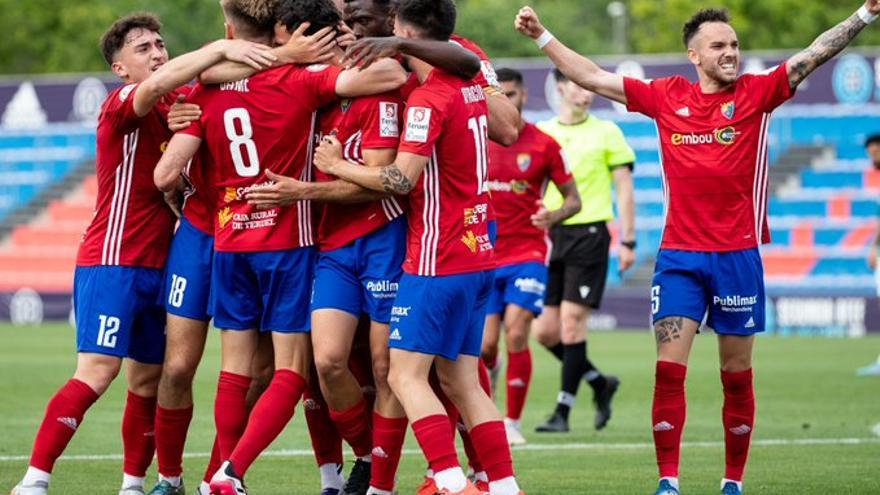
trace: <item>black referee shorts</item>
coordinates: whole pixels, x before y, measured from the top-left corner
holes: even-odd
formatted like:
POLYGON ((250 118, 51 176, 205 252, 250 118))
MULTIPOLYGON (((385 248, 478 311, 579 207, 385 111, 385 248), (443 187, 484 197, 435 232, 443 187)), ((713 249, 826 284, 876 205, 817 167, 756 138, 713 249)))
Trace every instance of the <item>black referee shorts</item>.
POLYGON ((605 222, 564 226, 556 226, 551 229, 551 236, 553 243, 548 270, 548 279, 545 300, 545 306, 559 306, 563 300, 580 304, 595 309, 599 309, 607 278, 611 237, 605 222))

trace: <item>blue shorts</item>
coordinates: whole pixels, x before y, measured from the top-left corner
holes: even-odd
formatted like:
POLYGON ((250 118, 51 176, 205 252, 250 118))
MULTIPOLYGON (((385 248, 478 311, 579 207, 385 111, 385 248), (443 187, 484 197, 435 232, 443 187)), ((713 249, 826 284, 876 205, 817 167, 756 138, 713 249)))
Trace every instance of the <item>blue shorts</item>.
POLYGON ((651 289, 653 322, 672 316, 680 316, 700 322, 707 316, 706 324, 718 334, 748 336, 765 330, 765 294, 762 264, 758 248, 726 252, 698 252, 671 250, 661 250, 658 255, 651 289))
POLYGON ((510 303, 531 311, 537 316, 542 312, 548 271, 544 264, 535 261, 498 267, 495 272, 495 279, 489 300, 487 313, 491 315, 503 315, 505 308, 510 303))
POLYGON ((388 324, 402 271, 402 266, 406 253, 407 222, 405 217, 399 217, 387 225, 341 248, 320 253, 315 275, 311 311, 322 309, 337 309, 359 317, 363 313, 369 315, 371 321, 388 324))
POLYGON ((74 278, 74 303, 77 337, 77 352, 94 353, 132 359, 145 364, 160 364, 164 361, 165 345, 165 310, 162 304, 163 272, 158 269, 122 266, 90 266, 76 268, 74 278))
POLYGON ((168 314, 206 322, 211 318, 208 309, 211 284, 212 263, 214 247, 214 236, 205 234, 183 218, 171 244, 166 268, 165 283, 165 308, 168 314))
POLYGON ((214 318, 214 326, 223 330, 246 330, 257 329, 263 332, 296 333, 310 331, 309 298, 312 285, 316 253, 312 246, 287 250, 263 252, 214 252, 210 311, 214 318))
POLYGON ((450 360, 456 360, 460 354, 480 356, 487 305, 494 275, 493 270, 456 275, 428 277, 404 274, 400 280, 398 294, 392 310, 389 346, 393 348, 443 357, 450 360))

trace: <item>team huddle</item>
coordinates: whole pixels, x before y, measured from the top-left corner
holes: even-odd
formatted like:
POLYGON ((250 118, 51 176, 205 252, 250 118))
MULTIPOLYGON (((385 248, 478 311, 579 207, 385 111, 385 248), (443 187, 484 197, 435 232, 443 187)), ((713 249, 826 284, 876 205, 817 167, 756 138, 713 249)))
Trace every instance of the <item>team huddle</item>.
MULTIPOLYGON (((556 411, 538 431, 568 431, 568 413, 582 378, 594 388, 597 429, 606 426, 618 379, 600 374, 586 358, 585 328, 588 308, 598 308, 608 263, 583 260, 583 238, 608 256, 607 218, 577 216, 584 203, 560 144, 541 129, 570 126, 617 144, 601 175, 628 174, 635 157, 618 132, 587 115, 538 127, 522 121, 523 80, 515 70, 495 70, 478 45, 454 34, 456 11, 454 0, 221 0, 226 38, 169 61, 157 18, 145 13, 120 18, 102 38, 103 56, 124 84, 108 96, 98 122, 96 164, 99 187, 96 212, 79 249, 74 284, 78 360, 75 375, 49 400, 26 473, 11 495, 46 495, 51 471, 89 410, 126 364, 128 394, 122 424, 124 460, 121 495, 184 495, 183 454, 193 411, 192 381, 204 350, 210 322, 220 331, 221 363, 214 409, 214 449, 197 494, 246 495, 244 477, 255 460, 283 432, 301 401, 321 479, 321 494, 397 494, 395 478, 407 430, 410 426, 429 466, 418 494, 521 495, 509 445, 525 442, 519 424, 531 376, 527 329, 544 308, 556 339, 544 344, 563 362, 562 389, 556 411), (508 333, 507 415, 496 408, 486 362, 494 369, 501 325, 508 333), (468 477, 458 461, 454 432, 460 432, 472 474, 468 477), (160 481, 150 489, 144 476, 156 456, 160 481), (343 477, 343 443, 349 445, 356 461, 343 477), (556 198, 542 202, 550 181, 556 198)), ((877 0, 869 0, 859 11, 780 66, 761 74, 739 75, 739 44, 725 11, 702 10, 684 26, 684 42, 700 78, 693 84, 678 76, 648 82, 609 73, 557 41, 528 6, 519 11, 514 27, 535 41, 557 67, 557 81, 610 98, 658 121, 667 219, 651 292, 658 355, 652 420, 660 478, 656 495, 679 495, 679 452, 686 409, 684 386, 689 350, 702 320, 719 335, 726 457, 722 494, 740 495, 755 413, 751 358, 754 335, 764 329, 763 276, 758 246, 770 240, 766 214, 768 119, 810 72, 842 50, 880 11, 877 0)), ((635 243, 630 221, 621 244, 632 255, 635 243)))

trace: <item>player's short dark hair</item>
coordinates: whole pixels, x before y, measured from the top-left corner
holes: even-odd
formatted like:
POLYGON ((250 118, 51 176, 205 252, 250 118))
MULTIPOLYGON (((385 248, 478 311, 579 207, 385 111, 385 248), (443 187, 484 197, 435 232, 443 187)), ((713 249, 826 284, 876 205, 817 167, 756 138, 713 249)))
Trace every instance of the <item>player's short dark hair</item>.
POLYGON ((726 9, 708 8, 699 11, 695 14, 684 24, 683 31, 683 41, 686 48, 699 30, 702 24, 712 22, 730 23, 730 17, 729 13, 726 9))
POLYGON ((341 14, 331 0, 280 0, 275 10, 277 21, 283 24, 289 31, 293 31, 302 23, 309 22, 310 26, 304 33, 309 36, 328 26, 336 30, 341 20, 341 14))
POLYGON ((372 4, 387 8, 387 9, 392 10, 396 9, 399 2, 398 0, 344 0, 345 4, 368 1, 372 2, 372 4))
POLYGON ((263 37, 274 34, 276 0, 221 0, 220 5, 226 15, 234 24, 243 37, 263 37))
POLYGON ((160 33, 162 25, 159 19, 155 14, 144 12, 139 12, 121 18, 114 22, 106 32, 101 36, 100 43, 102 54, 107 63, 112 65, 117 54, 124 46, 126 37, 132 30, 139 29, 145 29, 153 32, 160 33))
POLYGON ((876 134, 869 135, 866 139, 864 145, 866 148, 871 145, 874 144, 880 144, 880 133, 874 133, 876 134))
POLYGON ((559 83, 563 83, 569 81, 569 78, 558 68, 554 68, 553 70, 553 74, 556 82, 559 83))
POLYGON ((451 0, 400 0, 396 14, 399 21, 417 28, 424 38, 435 40, 448 41, 455 29, 457 12, 455 2, 451 0))
POLYGON ((514 69, 508 68, 499 68, 496 72, 497 78, 499 82, 513 82, 522 87, 524 81, 522 73, 514 69))

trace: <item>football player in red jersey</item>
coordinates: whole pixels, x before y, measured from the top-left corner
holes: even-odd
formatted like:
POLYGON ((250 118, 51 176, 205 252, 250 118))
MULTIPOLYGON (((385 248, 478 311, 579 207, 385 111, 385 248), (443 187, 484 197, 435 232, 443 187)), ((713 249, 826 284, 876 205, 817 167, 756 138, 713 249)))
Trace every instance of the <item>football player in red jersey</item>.
MULTIPOLYGON (((482 358, 488 363, 496 363, 502 322, 506 335, 507 363, 506 387, 507 411, 505 422, 508 440, 511 445, 527 443, 520 430, 520 419, 531 379, 532 361, 528 343, 529 330, 534 317, 542 312, 547 276, 548 236, 547 229, 577 213, 581 207, 580 197, 560 145, 551 137, 523 119, 517 142, 507 148, 491 141, 489 145, 489 187, 497 217, 499 232, 495 250, 498 267, 491 295, 483 340, 482 358), (565 197, 562 207, 553 212, 543 207, 542 198, 551 180, 565 197)), ((522 74, 512 69, 500 69, 497 74, 502 91, 521 112, 527 100, 522 74)))
POLYGON ((692 83, 679 75, 647 82, 611 73, 566 47, 544 28, 532 8, 521 8, 514 27, 536 42, 566 76, 579 85, 653 118, 658 125, 666 206, 666 220, 651 293, 658 354, 652 419, 660 480, 656 495, 679 495, 679 453, 686 412, 685 381, 689 353, 703 315, 708 314, 707 324, 718 333, 724 401, 722 419, 725 432, 726 466, 721 488, 724 495, 740 495, 756 410, 751 359, 755 333, 764 331, 764 296, 763 271, 757 246, 770 241, 767 223, 767 134, 770 112, 792 97, 797 87, 813 71, 845 48, 863 29, 880 15, 880 0, 869 0, 843 22, 819 36, 808 48, 765 73, 740 75, 739 41, 726 11, 708 9, 698 12, 684 25, 683 38, 689 59, 697 69, 698 83, 692 83))
MULTIPOLYGON (((380 192, 409 195, 410 207, 407 257, 391 319, 391 364, 389 382, 413 424, 414 432, 435 474, 437 493, 483 493, 466 480, 455 453, 452 425, 427 380, 432 365, 436 365, 443 388, 462 412, 488 474, 492 494, 519 494, 500 415, 477 381, 477 368, 485 310, 494 264, 488 221, 487 154, 487 109, 483 89, 471 81, 465 82, 416 58, 407 59, 422 84, 407 99, 406 121, 396 163, 380 168, 359 167, 343 160, 341 143, 331 136, 325 137, 315 156, 320 170, 380 192)), ((453 1, 406 0, 399 4, 394 32, 403 37, 448 40, 454 29, 456 12, 453 1)))
POLYGON ((153 456, 152 434, 156 403, 156 392, 164 351, 164 309, 156 303, 162 288, 162 275, 175 217, 151 183, 153 170, 171 133, 165 125, 165 116, 176 95, 175 90, 196 76, 201 70, 225 58, 247 62, 257 67, 272 63, 268 49, 251 43, 222 41, 169 61, 158 19, 150 14, 138 14, 118 19, 102 37, 102 52, 111 69, 126 84, 112 92, 104 103, 98 124, 96 165, 99 187, 95 217, 85 234, 77 259, 74 302, 77 322, 77 368, 72 379, 51 398, 35 442, 28 472, 11 493, 18 495, 46 494, 52 469, 89 409, 119 373, 123 359, 127 359, 128 397, 123 423, 124 471, 122 494, 143 494, 143 479, 153 456))
MULTIPOLYGON (((215 87, 198 86, 191 99, 202 107, 202 117, 173 139, 167 157, 178 165, 187 162, 205 137, 214 165, 213 176, 219 191, 211 305, 216 326, 223 329, 223 373, 218 390, 217 420, 221 451, 230 452, 229 460, 211 482, 213 491, 243 490, 240 478, 256 457, 285 426, 303 389, 311 359, 308 341, 308 304, 313 263, 311 205, 306 201, 297 202, 296 207, 261 210, 245 203, 245 192, 264 183, 267 168, 309 180, 309 160, 313 129, 301 122, 315 122, 315 110, 340 96, 355 96, 388 90, 402 84, 403 71, 397 63, 391 62, 375 70, 347 71, 322 65, 280 67, 215 87), (272 331, 275 350, 275 375, 269 387, 253 408, 252 419, 237 444, 226 445, 243 423, 237 414, 233 419, 221 404, 242 393, 242 387, 224 387, 231 381, 246 383, 257 331, 272 331)), ((221 3, 227 22, 227 36, 271 42, 276 20, 274 9, 261 10, 244 0, 229 0, 221 3)), ((335 9, 328 1, 287 0, 279 8, 303 12, 316 31, 335 9)))

